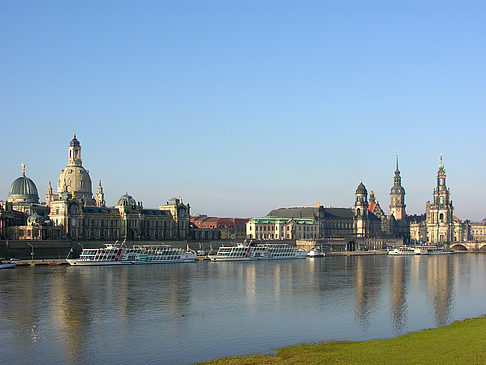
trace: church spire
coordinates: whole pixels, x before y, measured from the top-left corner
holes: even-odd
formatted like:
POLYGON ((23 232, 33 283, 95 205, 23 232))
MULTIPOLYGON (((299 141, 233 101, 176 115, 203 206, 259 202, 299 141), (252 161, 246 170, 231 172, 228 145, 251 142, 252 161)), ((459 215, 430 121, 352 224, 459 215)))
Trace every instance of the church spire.
POLYGON ((439 171, 441 170, 445 172, 445 166, 444 168, 442 153, 440 154, 440 158, 439 169, 438 167, 439 171))
POLYGON ((400 186, 401 184, 401 178, 399 169, 398 158, 398 152, 396 152, 396 167, 394 179, 394 185, 396 186, 400 186))

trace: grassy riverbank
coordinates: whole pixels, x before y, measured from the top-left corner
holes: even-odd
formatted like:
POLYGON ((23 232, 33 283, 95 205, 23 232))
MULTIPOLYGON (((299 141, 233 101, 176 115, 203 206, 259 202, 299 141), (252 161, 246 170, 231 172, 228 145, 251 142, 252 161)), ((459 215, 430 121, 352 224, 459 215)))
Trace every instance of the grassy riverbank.
POLYGON ((486 317, 482 317, 453 323, 449 326, 410 333, 396 338, 384 340, 375 340, 363 342, 334 342, 323 344, 306 344, 281 348, 277 353, 273 354, 226 358, 212 361, 207 364, 271 364, 275 363, 292 364, 441 364, 486 364, 486 317))

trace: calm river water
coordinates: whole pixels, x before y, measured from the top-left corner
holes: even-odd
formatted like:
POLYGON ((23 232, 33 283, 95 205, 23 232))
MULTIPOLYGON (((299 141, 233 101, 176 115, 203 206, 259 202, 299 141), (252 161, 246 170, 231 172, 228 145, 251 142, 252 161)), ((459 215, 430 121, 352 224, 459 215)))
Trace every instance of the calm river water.
POLYGON ((265 262, 205 262, 182 264, 107 267, 22 267, 0 271, 0 363, 79 363, 102 364, 106 363, 183 364, 240 354, 270 351, 275 348, 298 343, 325 340, 358 340, 393 337, 410 331, 446 325, 455 320, 486 314, 486 255, 455 254, 457 255, 409 257, 363 256, 265 262))

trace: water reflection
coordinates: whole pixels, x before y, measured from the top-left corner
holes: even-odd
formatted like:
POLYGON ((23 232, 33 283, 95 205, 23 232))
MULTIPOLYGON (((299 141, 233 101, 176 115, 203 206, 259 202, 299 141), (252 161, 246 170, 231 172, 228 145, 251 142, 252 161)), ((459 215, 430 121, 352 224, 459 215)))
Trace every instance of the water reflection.
POLYGON ((427 289, 428 293, 427 297, 433 301, 433 305, 432 306, 434 310, 435 324, 438 326, 442 326, 448 323, 453 299, 453 294, 454 280, 453 271, 451 265, 451 261, 452 257, 434 256, 428 258, 427 269, 427 289))
POLYGON ((82 268, 60 267, 19 268, 0 272, 0 340, 3 345, 6 362, 23 362, 102 363, 107 359, 116 363, 188 363, 241 353, 268 351, 272 348, 307 341, 346 339, 357 340, 394 336, 408 331, 444 325, 456 319, 486 313, 486 287, 484 283, 486 255, 451 255, 453 256, 409 257, 366 256, 360 257, 329 257, 311 260, 238 263, 200 263, 196 264, 82 268))
POLYGON ((392 261, 391 265, 390 286, 390 307, 394 331, 397 333, 401 332, 405 324, 407 315, 407 307, 406 298, 407 294, 406 275, 406 266, 410 264, 410 259, 414 260, 413 257, 389 257, 392 261))
POLYGON ((355 257, 354 258, 356 262, 355 274, 356 278, 355 283, 356 290, 355 299, 355 310, 356 316, 360 323, 365 329, 369 327, 372 313, 376 307, 376 303, 378 298, 382 280, 381 272, 382 268, 377 257, 365 258, 361 256, 355 257))

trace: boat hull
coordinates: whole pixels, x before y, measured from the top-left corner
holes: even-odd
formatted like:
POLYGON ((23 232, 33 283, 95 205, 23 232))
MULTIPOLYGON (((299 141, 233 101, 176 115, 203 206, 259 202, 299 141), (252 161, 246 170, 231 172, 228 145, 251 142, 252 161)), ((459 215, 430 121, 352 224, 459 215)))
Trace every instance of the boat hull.
POLYGON ((215 256, 210 255, 208 256, 211 261, 257 261, 258 259, 259 258, 253 257, 233 257, 215 256))
POLYGON ((0 269, 5 269, 12 268, 16 267, 16 263, 1 263, 0 265, 0 269))
POLYGON ((74 259, 67 259, 67 262, 72 266, 106 266, 125 265, 129 265, 133 263, 130 261, 93 261, 74 259))

